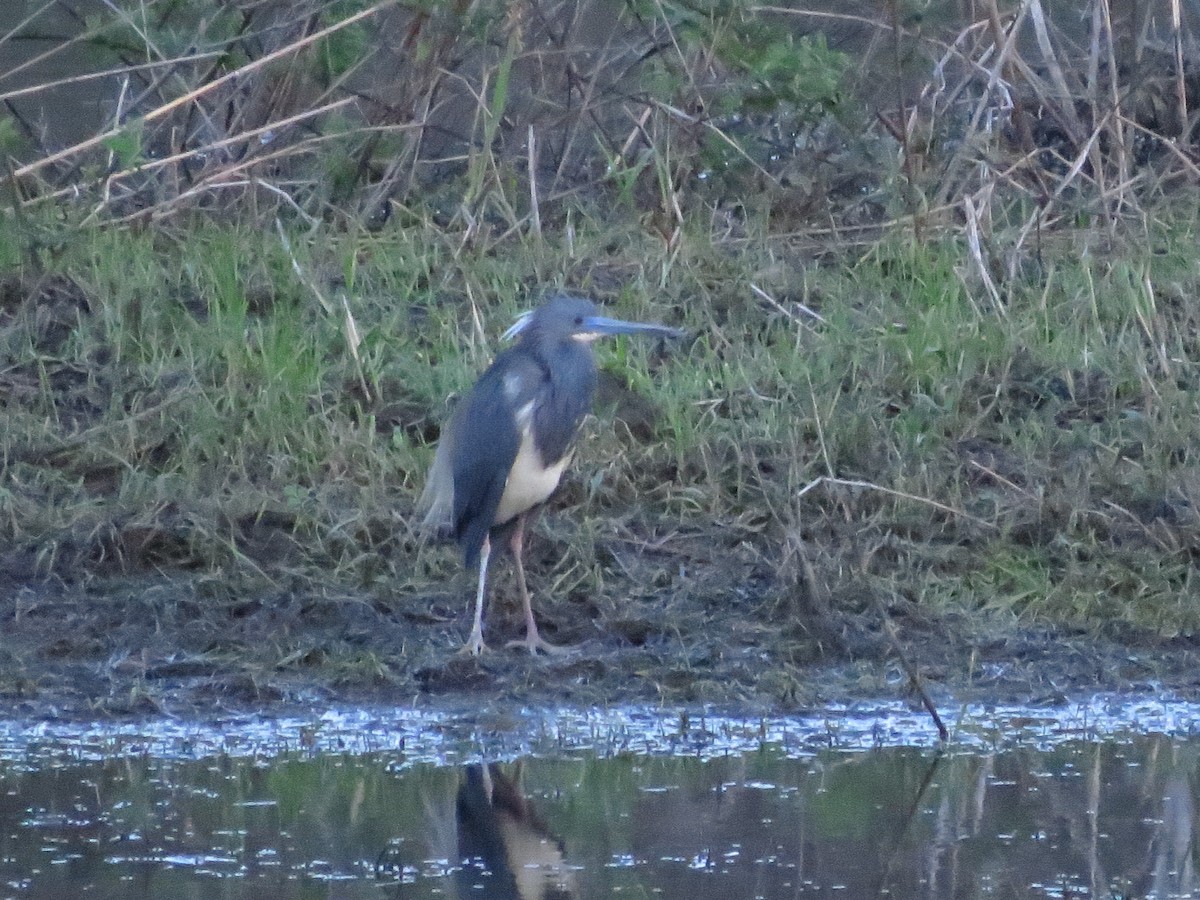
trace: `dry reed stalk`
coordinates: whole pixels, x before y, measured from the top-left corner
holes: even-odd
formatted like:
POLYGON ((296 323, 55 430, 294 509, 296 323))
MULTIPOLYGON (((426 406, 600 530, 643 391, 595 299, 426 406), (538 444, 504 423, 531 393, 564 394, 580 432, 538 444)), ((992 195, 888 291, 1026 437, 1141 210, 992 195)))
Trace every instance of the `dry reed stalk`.
POLYGON ((660 21, 670 40, 671 45, 681 64, 684 73, 687 78, 692 97, 702 97, 703 93, 696 81, 694 68, 688 65, 688 56, 681 47, 675 31, 671 26, 670 21, 662 4, 662 0, 654 0, 656 7, 659 11, 660 21))
MULTIPOLYGON (((988 265, 983 255, 979 214, 969 193, 963 197, 963 207, 967 233, 968 258, 973 262, 978 277, 989 295, 993 307, 1002 318, 1007 318, 1008 313, 999 291, 990 273, 988 265)), ((970 294, 969 285, 964 283, 968 290, 968 298, 970 294)))
POLYGON ((0 48, 12 40, 45 13, 48 12, 57 5, 58 0, 45 0, 41 7, 31 12, 27 15, 11 29, 0 36, 0 48))
MULTIPOLYGON (((828 249, 830 240, 837 240, 839 247, 847 249, 872 245, 877 242, 880 236, 896 229, 910 229, 914 226, 910 215, 906 214, 863 224, 848 223, 829 226, 815 226, 799 230, 773 232, 773 237, 794 242, 801 239, 808 239, 814 242, 813 249, 828 249)), ((931 221, 938 222, 938 227, 925 233, 926 238, 959 230, 956 225, 949 224, 950 217, 957 211, 957 204, 947 204, 928 209, 923 212, 924 224, 928 230, 931 221)), ((757 239, 733 237, 728 240, 732 247, 757 239)))
POLYGON ((1028 9, 1027 5, 1023 5, 1006 32, 1001 23, 1001 18, 994 0, 990 0, 989 7, 993 44, 999 48, 991 67, 987 72, 988 80, 969 122, 959 148, 947 162, 939 191, 933 206, 948 206, 959 192, 959 173, 970 161, 968 154, 973 151, 974 142, 981 131, 981 125, 988 110, 992 108, 993 96, 999 90, 1003 90, 1010 110, 1012 101, 1009 95, 1009 86, 1004 74, 1010 60, 1014 55, 1017 36, 1028 9))
POLYGON ((1129 181, 1130 163, 1130 146, 1125 127, 1126 118, 1121 111, 1121 93, 1117 76, 1116 52, 1110 5, 1109 0, 1096 0, 1101 11, 1100 18, 1103 28, 1104 39, 1100 42, 1105 51, 1109 75, 1110 103, 1113 111, 1114 133, 1117 152, 1118 173, 1117 177, 1118 183, 1123 184, 1129 181))
MULTIPOLYGON (((1056 97, 1037 90, 1038 82, 1027 76, 1028 83, 1033 87, 1043 108, 1054 110, 1057 120, 1064 129, 1073 145, 1078 146, 1083 136, 1083 127, 1075 107, 1075 95, 1068 83, 1051 39, 1045 15, 1040 0, 1031 0, 1031 21, 1044 63, 1049 72, 1056 97)), ((1100 193, 1105 193, 1106 166, 1098 143, 1093 143, 1090 158, 1090 171, 1100 193)), ((1096 122, 1102 116, 1094 104, 1091 108, 1091 121, 1096 122)), ((1105 209, 1104 214, 1112 226, 1113 222, 1105 209)))
MULTIPOLYGON (((1139 285, 1145 300, 1144 309, 1142 303, 1135 302, 1133 306, 1135 315, 1152 350, 1159 365, 1161 378, 1172 378, 1170 359, 1166 351, 1166 341, 1163 332, 1161 316, 1158 312, 1155 290, 1148 268, 1143 268, 1139 285)), ((1144 378, 1148 392, 1161 400, 1161 395, 1155 380, 1149 377, 1144 378)))
MULTIPOLYGON (((14 65, 0 73, 0 81, 13 77, 29 69, 37 66, 47 61, 57 55, 89 39, 89 34, 83 33, 57 44, 21 63, 14 65)), ((35 15, 30 16, 0 39, 0 46, 18 33, 41 12, 41 10, 35 15)), ((53 4, 47 3, 43 10, 53 4)))
POLYGON ((320 220, 304 211, 292 196, 278 186, 270 183, 260 178, 251 180, 253 184, 277 196, 295 212, 312 230, 320 227, 320 220))
POLYGON ((166 67, 219 58, 225 54, 219 51, 209 51, 166 60, 137 64, 133 64, 70 76, 0 93, 0 102, 6 102, 66 87, 74 86, 101 79, 154 70, 166 67))
POLYGON ((910 134, 916 130, 918 117, 922 110, 928 110, 931 119, 930 130, 935 129, 939 110, 948 110, 975 80, 976 70, 985 71, 980 63, 971 54, 960 47, 969 36, 978 37, 976 33, 988 27, 986 22, 975 22, 961 30, 932 65, 932 76, 927 84, 923 87, 918 100, 913 106, 906 128, 910 134), (954 88, 946 89, 945 73, 950 63, 956 59, 965 64, 965 71, 954 88))
POLYGON ((874 491, 901 499, 915 501, 932 507, 941 511, 970 521, 989 529, 999 529, 996 524, 979 518, 957 508, 933 499, 890 488, 867 481, 838 478, 830 476, 819 476, 800 489, 795 496, 797 500, 819 487, 826 484, 874 491))
POLYGON ((740 144, 708 119, 692 116, 673 106, 660 101, 652 101, 652 105, 656 108, 679 120, 689 124, 698 124, 717 136, 755 169, 761 175, 777 186, 779 183, 777 178, 749 155, 740 144))
POLYGON ((527 148, 528 164, 527 162, 530 197, 530 217, 531 230, 534 236, 540 239, 542 232, 542 228, 538 190, 538 157, 535 132, 532 123, 528 128, 527 148))
MULTIPOLYGON (((421 141, 430 118, 433 101, 441 77, 429 83, 428 89, 421 95, 422 108, 415 113, 410 126, 416 133, 414 140, 405 143, 403 149, 388 163, 377 184, 371 189, 366 198, 360 205, 360 210, 368 215, 381 208, 390 197, 405 191, 415 178, 415 171, 420 159, 421 141)), ((360 164, 360 169, 366 169, 370 151, 374 149, 374 142, 369 142, 360 164)))
MULTIPOLYGON (((1200 165, 1174 141, 1163 141, 1162 145, 1180 164, 1196 182, 1200 184, 1200 165)), ((1124 127, 1142 134, 1148 139, 1155 139, 1159 137, 1155 132, 1135 121, 1120 115, 1120 121, 1124 127)))
POLYGON ((1085 145, 1076 155, 1067 173, 1063 176, 1046 202, 1033 211, 1020 231, 1010 251, 1008 273, 1010 278, 1016 278, 1021 249, 1029 235, 1035 227, 1045 227, 1048 223, 1045 218, 1066 189, 1080 173, 1091 154, 1093 146, 1099 138, 1105 126, 1107 115, 1093 130, 1085 145))
MULTIPOLYGON (((136 175, 144 175, 195 157, 212 153, 216 151, 326 114, 355 102, 355 98, 343 98, 320 107, 309 109, 283 119, 265 124, 260 127, 158 159, 148 161, 105 176, 105 191, 121 180, 136 175)), ((262 157, 240 160, 235 165, 241 168, 259 161, 262 157)), ((219 178, 223 170, 219 170, 205 177, 219 178)), ((28 206, 46 198, 38 197, 27 202, 28 206)))
POLYGON ((1058 119, 1067 131, 1073 142, 1078 143, 1082 138, 1084 130, 1075 110, 1073 100, 1075 95, 1069 86, 1062 66, 1053 45, 1041 0, 1028 0, 1029 17, 1043 62, 1047 68, 1054 88, 1053 92, 1041 92, 1046 95, 1040 98, 1047 107, 1054 110, 1058 119))
MULTIPOLYGON (((616 159, 623 161, 627 160, 639 139, 647 140, 646 125, 653 111, 651 105, 647 105, 642 108, 641 114, 635 118, 631 110, 626 112, 633 121, 633 125, 624 142, 616 154, 616 159)), ((611 175, 613 170, 610 164, 607 174, 611 175)))
MULTIPOLYGON (((404 133, 419 127, 416 123, 402 125, 363 126, 335 134, 316 135, 265 154, 233 163, 218 171, 207 175, 187 192, 188 198, 200 195, 218 179, 241 172, 254 166, 301 156, 317 151, 322 145, 343 140, 350 136, 380 132, 387 133, 404 133)), ((45 192, 21 204, 26 207, 49 201, 60 201, 79 194, 78 186, 69 186, 45 192)), ((104 221, 109 224, 133 221, 154 211, 158 207, 175 204, 182 196, 173 196, 163 202, 128 215, 104 221)), ((170 157, 146 163, 143 167, 116 174, 127 174, 144 171, 157 163, 165 164, 183 159, 195 154, 205 152, 204 147, 191 151, 183 151, 170 157)), ((246 186, 256 183, 256 179, 247 179, 239 184, 246 186)), ((98 215, 103 208, 102 203, 92 214, 98 215)), ((235 141, 242 140, 240 136, 227 140, 235 141)))
MULTIPOLYGON (((852 14, 813 9, 801 9, 768 5, 757 5, 749 8, 750 12, 842 22, 869 28, 878 33, 890 32, 899 26, 889 19, 868 17, 852 14)), ((987 21, 977 21, 965 26, 958 34, 957 38, 948 42, 925 30, 902 29, 904 38, 929 47, 942 55, 941 67, 950 59, 957 59, 969 69, 977 64, 969 55, 958 49, 957 44, 963 35, 990 27, 991 23, 987 21)))
POLYGON ((1084 79, 1084 85, 1088 106, 1094 115, 1100 104, 1100 77, 1101 43, 1100 37, 1103 30, 1104 14, 1104 2, 1093 2, 1091 7, 1092 13, 1088 36, 1088 49, 1084 79))
POLYGON ((1182 19, 1180 4, 1179 0, 1170 0, 1171 27, 1172 31, 1174 58, 1175 89, 1179 132, 1178 137, 1181 141, 1187 138, 1188 122, 1188 117, 1183 46, 1182 19))
POLYGON ((888 0, 887 5, 888 15, 892 25, 892 40, 893 62, 895 69, 895 79, 897 116, 905 126, 897 130, 895 136, 900 146, 901 168, 904 178, 902 192, 913 222, 913 238, 919 243, 922 239, 922 225, 921 204, 915 196, 917 190, 913 156, 911 146, 913 133, 908 113, 908 106, 902 74, 902 35, 899 23, 899 10, 897 0, 888 0))
MULTIPOLYGON (((558 193, 560 181, 565 177, 567 164, 573 158, 575 146, 583 129, 583 123, 590 118, 598 122, 597 109, 601 78, 607 67, 615 63, 614 51, 612 46, 613 36, 609 36, 596 54, 595 63, 586 75, 577 72, 573 62, 568 64, 568 78, 576 84, 568 94, 568 101, 578 95, 578 111, 571 117, 562 145, 554 176, 548 189, 550 194, 558 193)), ((567 34, 574 34, 579 24, 578 17, 582 11, 582 5, 575 9, 576 18, 569 29, 565 30, 561 45, 564 54, 568 43, 567 34)), ((626 76, 627 72, 618 72, 612 80, 613 84, 620 83, 626 76)), ((606 136, 601 128, 601 136, 606 136)))
MULTIPOLYGON (((196 88, 148 112, 140 118, 144 122, 150 122, 162 118, 176 109, 213 92, 221 86, 252 73, 277 60, 299 51, 353 24, 396 4, 400 0, 381 0, 371 6, 312 34, 308 35, 196 88)), ((123 128, 113 128, 14 170, 13 178, 20 179, 37 173, 53 164, 78 155, 87 150, 92 149, 121 134, 123 128)))
MULTIPOLYGON (((787 309, 776 299, 756 284, 750 282, 749 287, 754 294, 764 300, 787 318, 802 326, 807 326, 801 319, 787 309)), ((799 301, 793 301, 795 306, 805 315, 827 325, 825 318, 817 312, 799 301)))

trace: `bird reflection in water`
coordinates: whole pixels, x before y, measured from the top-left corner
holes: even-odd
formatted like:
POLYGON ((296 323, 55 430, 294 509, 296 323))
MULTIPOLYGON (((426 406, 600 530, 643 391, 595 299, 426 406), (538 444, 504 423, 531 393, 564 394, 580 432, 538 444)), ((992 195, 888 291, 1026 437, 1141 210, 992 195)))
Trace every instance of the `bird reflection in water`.
POLYGON ((467 766, 457 795, 456 812, 460 866, 456 876, 461 897, 484 897, 495 900, 569 900, 575 896, 574 872, 566 862, 563 843, 552 834, 536 813, 525 794, 521 783, 522 771, 518 762, 515 777, 510 779, 496 764, 467 766))
POLYGON ((464 900, 572 900, 577 896, 576 871, 565 860, 563 842, 552 833, 533 808, 524 791, 522 763, 517 762, 511 778, 496 764, 466 766, 456 780, 441 782, 446 791, 424 795, 424 860, 413 859, 417 844, 397 836, 379 854, 374 868, 378 879, 397 883, 395 897, 408 897, 411 884, 418 878, 434 878, 440 883, 436 893, 446 893, 442 879, 454 879, 457 895, 464 900))

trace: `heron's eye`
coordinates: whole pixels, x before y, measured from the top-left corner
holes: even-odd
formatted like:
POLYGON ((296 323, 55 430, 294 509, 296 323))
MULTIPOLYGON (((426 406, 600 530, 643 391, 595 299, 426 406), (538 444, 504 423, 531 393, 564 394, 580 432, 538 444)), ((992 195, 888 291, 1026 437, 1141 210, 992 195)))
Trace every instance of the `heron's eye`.
POLYGON ((574 326, 582 326, 584 320, 582 316, 576 316, 574 320, 574 326))

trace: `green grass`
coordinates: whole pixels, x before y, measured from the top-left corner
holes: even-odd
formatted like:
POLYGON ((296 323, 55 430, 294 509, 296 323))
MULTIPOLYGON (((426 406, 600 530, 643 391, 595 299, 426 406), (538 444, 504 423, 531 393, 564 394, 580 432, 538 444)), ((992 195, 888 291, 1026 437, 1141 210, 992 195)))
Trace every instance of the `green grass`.
MULTIPOLYGON (((585 19, 432 3, 401 41, 377 45, 371 4, 303 4, 295 20, 340 27, 312 46, 306 28, 243 32, 218 3, 191 4, 133 29, 118 10, 91 18, 77 37, 97 68, 152 62, 121 105, 122 127, 73 146, 36 112, 59 104, 53 84, 16 97, 0 143, 10 162, 0 202, 0 564, 15 627, 4 646, 34 659, 197 656, 253 697, 317 671, 331 684, 395 683, 408 689, 464 686, 444 651, 460 639, 469 590, 454 548, 428 541, 413 512, 443 419, 498 350, 512 318, 558 287, 594 296, 619 315, 687 327, 685 341, 614 340, 597 348, 607 388, 572 469, 529 546, 538 616, 564 644, 600 636, 614 655, 561 680, 606 691, 632 670, 656 699, 812 699, 806 664, 834 650, 886 659, 881 610, 951 654, 1009 628, 1155 642, 1194 637, 1200 615, 1192 574, 1200 545, 1200 271, 1196 173, 1166 144, 1153 93, 1183 76, 1143 35, 1107 31, 1055 41, 1075 103, 1045 96, 1038 81, 1010 85, 1016 105, 1004 126, 982 102, 1008 74, 985 42, 961 43, 967 20, 899 21, 893 40, 834 52, 795 18, 738 0, 710 9, 667 3, 624 8, 600 42, 585 19), (1114 54, 1116 69, 1097 71, 1085 46, 1114 54), (211 62, 163 59, 187 44, 211 62)), ((502 635, 518 627, 502 565, 493 609, 502 635)), ((1048 61, 1032 56, 1012 71, 1041 71, 1048 61)), ((1042 46, 1026 32, 1012 53, 1042 46)))
MULTIPOLYGON (((963 265, 964 246, 951 234, 918 244, 898 234, 866 250, 812 261, 767 237, 724 246, 692 227, 671 251, 627 223, 599 221, 580 209, 571 254, 549 233, 533 252, 475 252, 435 229, 396 226, 367 234, 329 231, 290 235, 291 255, 273 229, 205 224, 185 231, 81 230, 47 268, 72 282, 87 303, 58 313, 62 328, 48 332, 44 284, 4 253, 13 296, 2 328, 6 394, 0 534, 9 545, 35 545, 42 573, 180 571, 290 584, 428 595, 457 569, 451 551, 421 546, 412 512, 442 417, 500 346, 499 335, 544 283, 587 290, 603 270, 621 272, 620 288, 595 290, 622 315, 685 326, 695 337, 665 349, 637 339, 601 345, 601 364, 655 406, 649 434, 594 421, 561 502, 573 508, 543 526, 558 559, 543 575, 555 595, 631 589, 612 556, 623 540, 698 539, 710 552, 680 560, 758 579, 756 614, 768 623, 792 590, 783 549, 790 534, 801 534, 819 583, 843 614, 869 611, 870 598, 903 596, 932 616, 959 615, 1162 638, 1195 634, 1200 622, 1190 560, 1200 534, 1195 508, 1200 475, 1195 297, 1200 266, 1187 241, 1196 223, 1185 217, 1126 235, 1103 256, 1088 251, 1091 233, 1064 234, 1043 275, 1008 285, 1002 309, 990 303, 963 265), (343 295, 362 341, 352 358, 343 295), (827 484, 799 493, 822 476, 870 483, 865 486, 827 484), (822 324, 792 305, 795 299, 820 309, 822 324), (750 283, 777 299, 775 306, 756 297, 750 283)), ((382 666, 371 650, 337 650, 343 677, 382 666)), ((621 604, 595 601, 615 617, 621 604)))

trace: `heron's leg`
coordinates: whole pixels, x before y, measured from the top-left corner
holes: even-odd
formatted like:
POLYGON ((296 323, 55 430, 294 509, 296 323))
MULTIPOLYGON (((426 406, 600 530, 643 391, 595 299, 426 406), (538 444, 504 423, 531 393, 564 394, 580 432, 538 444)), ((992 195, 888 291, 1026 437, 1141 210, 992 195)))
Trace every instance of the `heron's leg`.
POLYGON ((483 651, 487 649, 482 636, 482 618, 486 589, 486 582, 490 551, 490 537, 485 537, 481 550, 476 601, 475 605, 473 627, 468 639, 459 652, 465 655, 478 655, 483 651))
POLYGON ((540 636, 533 613, 530 595, 528 591, 523 564, 523 554, 524 534, 529 513, 522 513, 519 517, 510 539, 510 548, 515 559, 517 583, 523 606, 526 629, 525 639, 520 641, 510 641, 507 646, 522 646, 527 648, 531 654, 536 654, 539 650, 549 654, 567 652, 568 648, 561 647, 547 642, 540 636))

